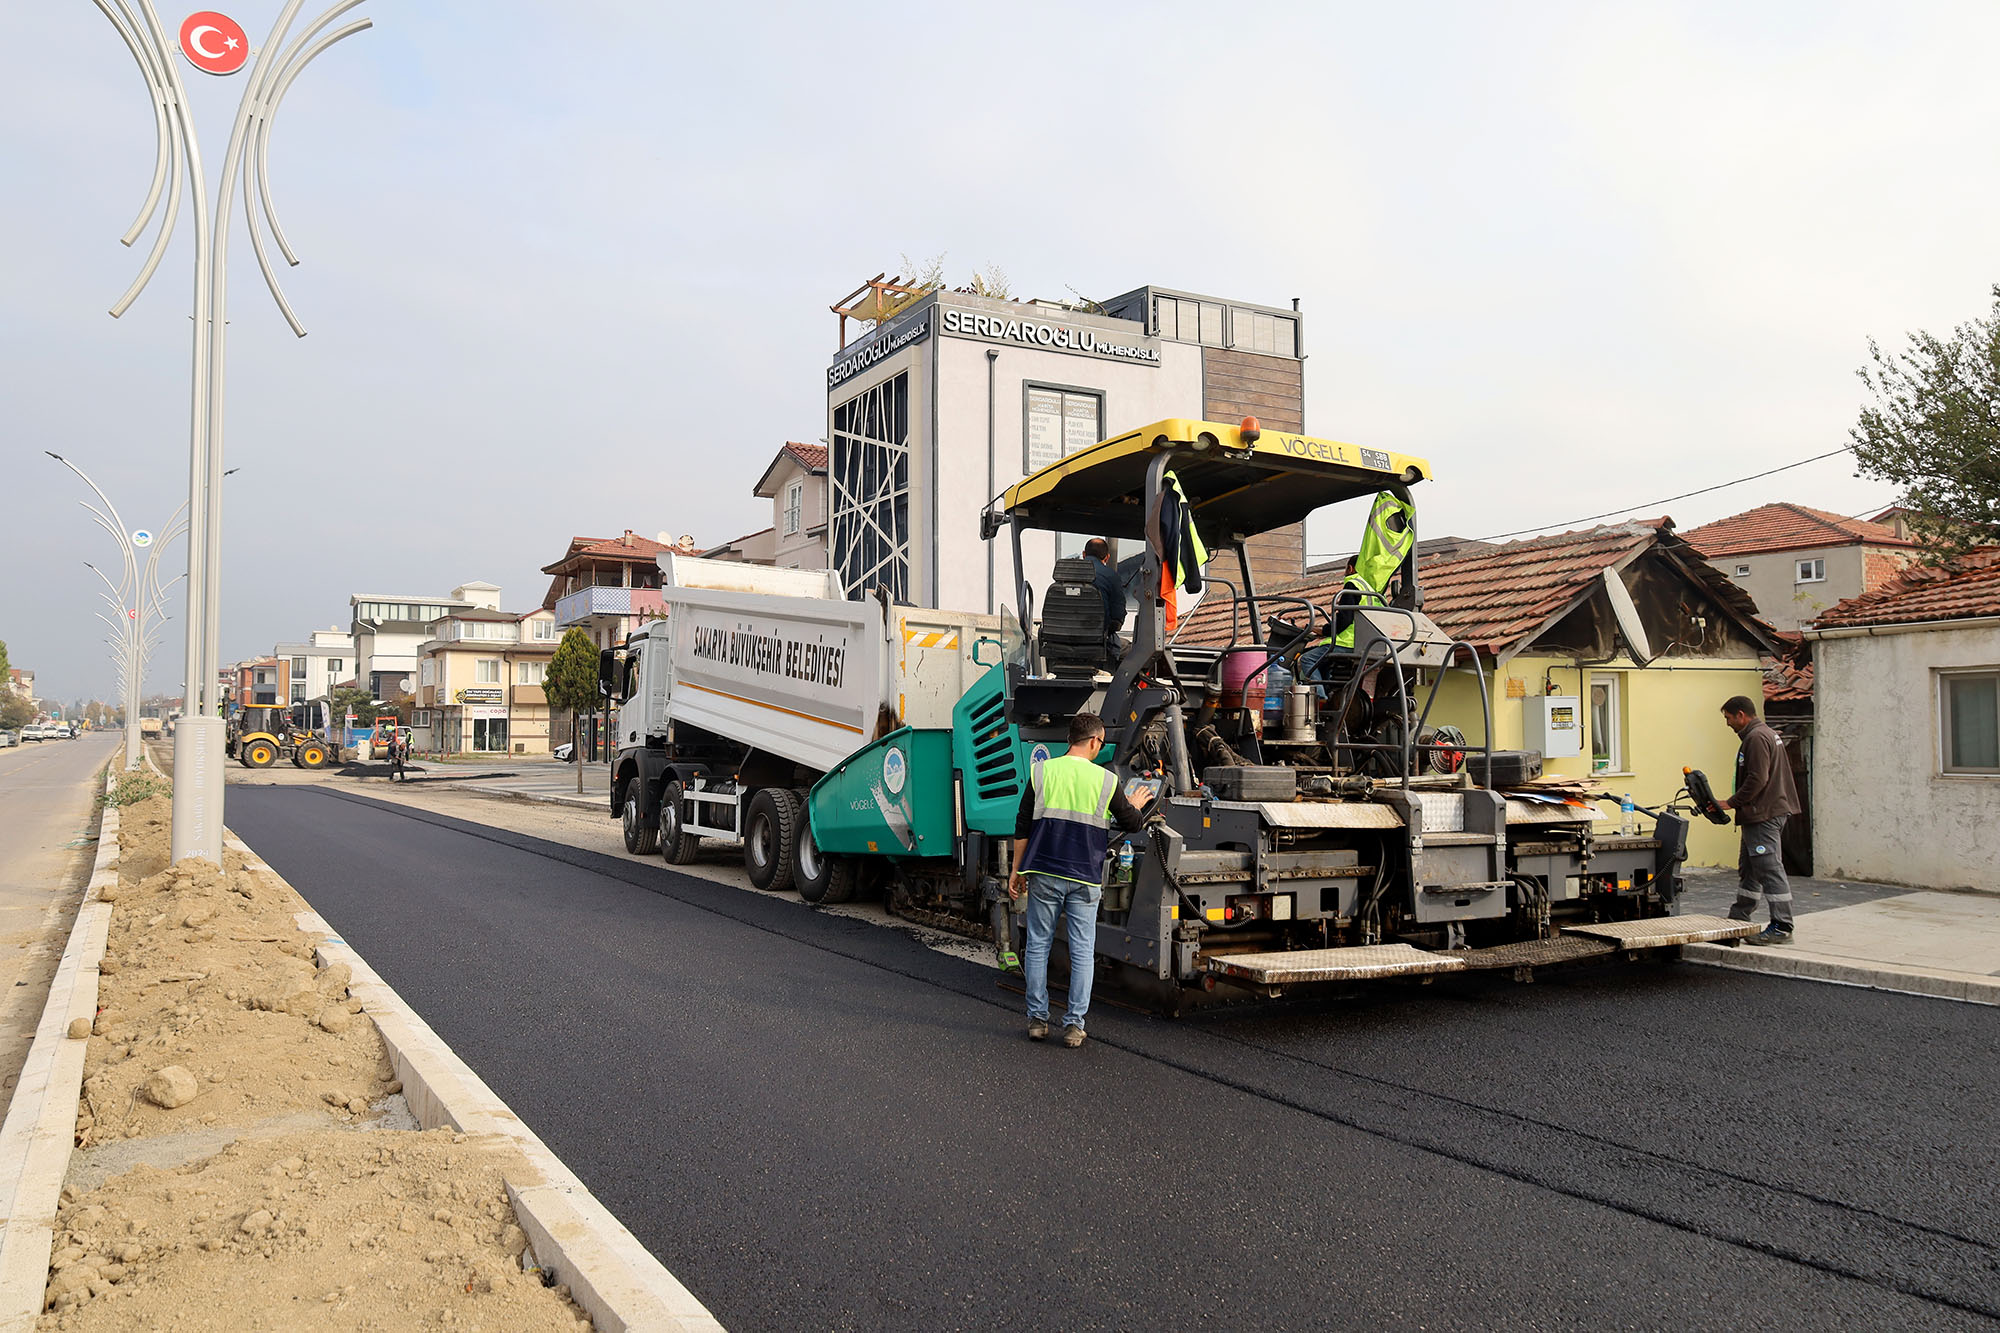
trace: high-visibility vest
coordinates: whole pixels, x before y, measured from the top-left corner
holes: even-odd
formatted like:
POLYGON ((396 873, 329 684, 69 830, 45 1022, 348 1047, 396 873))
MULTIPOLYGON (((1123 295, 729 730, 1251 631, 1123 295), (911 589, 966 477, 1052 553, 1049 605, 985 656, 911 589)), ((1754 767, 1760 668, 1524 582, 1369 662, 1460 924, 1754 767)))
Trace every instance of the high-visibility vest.
MULTIPOLYGON (((1385 489, 1375 497, 1355 560, 1355 571, 1343 582, 1343 590, 1356 592, 1361 606, 1384 606, 1390 581, 1410 556, 1415 544, 1414 503, 1385 489)), ((1352 649, 1354 642, 1354 627, 1351 623, 1332 640, 1340 647, 1352 649)))
POLYGON ((1164 473, 1159 508, 1148 520, 1148 536, 1160 558, 1160 594, 1165 605, 1165 628, 1170 633, 1177 627, 1179 612, 1177 589, 1182 588, 1198 594, 1202 588, 1202 569, 1208 561, 1209 554, 1194 524, 1192 510, 1175 474, 1170 470, 1164 473))
POLYGON ((1108 809, 1118 786, 1117 774, 1088 760, 1065 754, 1044 760, 1032 777, 1034 823, 1018 870, 1094 886, 1101 884, 1112 824, 1108 809))

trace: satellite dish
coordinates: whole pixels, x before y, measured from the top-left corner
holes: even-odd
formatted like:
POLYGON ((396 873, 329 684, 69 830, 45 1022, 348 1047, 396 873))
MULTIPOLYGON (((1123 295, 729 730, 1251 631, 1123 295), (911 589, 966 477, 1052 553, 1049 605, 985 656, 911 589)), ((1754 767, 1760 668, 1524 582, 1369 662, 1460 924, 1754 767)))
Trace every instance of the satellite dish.
POLYGON ((414 677, 406 676, 400 679, 399 686, 400 691, 406 694, 411 692, 414 682, 414 677))

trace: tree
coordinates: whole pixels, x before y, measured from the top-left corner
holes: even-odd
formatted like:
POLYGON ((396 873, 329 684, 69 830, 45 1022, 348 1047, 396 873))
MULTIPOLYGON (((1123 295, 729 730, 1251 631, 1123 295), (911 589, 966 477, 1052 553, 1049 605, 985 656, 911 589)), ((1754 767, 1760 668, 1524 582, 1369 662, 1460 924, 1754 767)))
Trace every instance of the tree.
POLYGON ((36 710, 32 701, 15 694, 10 690, 0 686, 0 728, 16 730, 34 721, 36 717, 36 710))
POLYGON ((372 724, 381 710, 377 706, 370 691, 359 687, 339 687, 334 690, 331 697, 333 720, 336 726, 344 726, 347 712, 352 711, 358 724, 372 724))
POLYGON ((11 665, 5 640, 0 640, 0 687, 4 687, 8 683, 11 665))
POLYGON ((550 660, 542 685, 550 710, 567 709, 572 716, 573 759, 577 766, 577 792, 583 792, 583 747, 579 733, 578 716, 582 711, 593 710, 598 704, 598 649, 586 632, 577 627, 567 631, 550 660))
POLYGON ((1856 372, 1874 398, 1850 433, 1861 474, 1890 481, 1901 487, 1897 502, 1912 511, 1912 528, 1929 549, 1928 559, 1939 560, 2000 537, 2000 284, 1993 285, 1994 308, 1987 318, 1968 321, 1944 339, 1923 331, 1910 335, 1908 348, 1891 356, 1870 339, 1871 365, 1856 372))

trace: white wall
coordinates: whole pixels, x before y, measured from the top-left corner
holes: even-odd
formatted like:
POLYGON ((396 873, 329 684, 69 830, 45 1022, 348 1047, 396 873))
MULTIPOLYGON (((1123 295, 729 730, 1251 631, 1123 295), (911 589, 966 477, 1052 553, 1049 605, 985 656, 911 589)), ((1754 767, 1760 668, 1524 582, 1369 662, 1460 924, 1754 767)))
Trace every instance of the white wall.
MULTIPOLYGON (((938 607, 963 610, 990 611, 987 598, 988 544, 979 539, 979 515, 987 497, 987 350, 997 350, 993 389, 994 493, 1024 477, 1024 382, 1095 389, 1103 393, 1102 438, 1173 416, 1199 419, 1204 407, 1201 350, 1199 345, 1161 342, 1162 364, 1150 366, 1076 354, 1006 346, 942 336, 937 350, 938 434, 938 607)), ((1030 585, 1038 601, 1045 591, 1054 558, 1053 535, 1028 532, 1022 540, 1030 585)), ((991 544, 997 604, 1016 608, 1010 542, 1004 533, 991 544)))
POLYGON ((2000 889, 2000 777, 1945 776, 1940 773, 1940 720, 1936 668, 2000 665, 2000 624, 1865 637, 1818 640, 1815 644, 1815 745, 1813 762, 1815 863, 1820 875, 1926 886, 2000 889))
POLYGON ((1790 632, 1843 599, 1859 596, 1863 591, 1864 547, 1857 545, 1715 557, 1709 562, 1751 595, 1761 616, 1778 629, 1790 632), (1818 582, 1800 583, 1795 579, 1799 560, 1824 559, 1826 579, 1818 582), (1739 576, 1737 568, 1746 564, 1751 571, 1739 576))

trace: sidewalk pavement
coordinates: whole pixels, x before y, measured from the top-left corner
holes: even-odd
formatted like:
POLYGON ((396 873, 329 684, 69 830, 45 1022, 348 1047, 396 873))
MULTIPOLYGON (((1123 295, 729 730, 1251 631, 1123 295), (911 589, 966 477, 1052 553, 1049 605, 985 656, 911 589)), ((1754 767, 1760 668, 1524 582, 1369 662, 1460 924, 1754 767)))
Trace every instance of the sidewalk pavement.
POLYGON ((447 780, 452 789, 506 799, 577 806, 608 813, 608 767, 600 763, 584 764, 582 795, 577 792, 577 766, 543 759, 508 765, 505 775, 487 777, 474 772, 461 772, 449 766, 433 765, 424 773, 427 778, 447 780))
MULTIPOLYGON (((1792 944, 1762 947, 1698 944, 1681 946, 1684 961, 2000 1006, 2000 893, 1925 891, 1863 882, 1793 878, 1796 933, 1792 944)), ((1680 911, 1726 914, 1735 895, 1735 872, 1691 870, 1680 911)))

